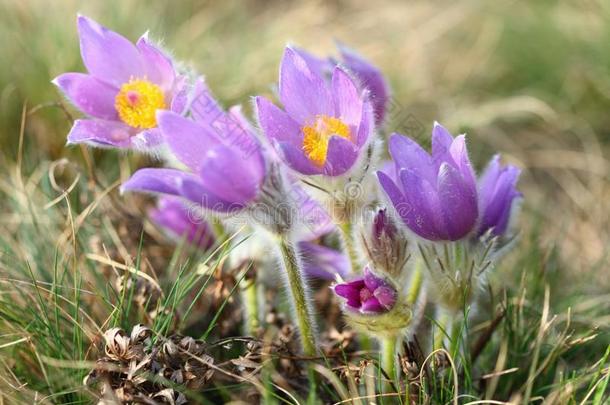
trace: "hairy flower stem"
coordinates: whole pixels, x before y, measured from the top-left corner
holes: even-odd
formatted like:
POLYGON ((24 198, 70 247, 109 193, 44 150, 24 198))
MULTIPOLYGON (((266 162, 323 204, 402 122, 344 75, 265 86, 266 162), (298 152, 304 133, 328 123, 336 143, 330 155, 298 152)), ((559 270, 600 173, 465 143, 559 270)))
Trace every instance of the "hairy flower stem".
POLYGON ((258 286, 255 278, 251 280, 247 280, 247 285, 241 290, 242 299, 245 309, 245 322, 244 329, 246 335, 251 336, 256 336, 256 332, 260 325, 259 316, 260 316, 258 294, 258 286))
MULTIPOLYGON (((397 336, 392 335, 385 338, 380 341, 381 347, 381 364, 382 368, 387 374, 390 380, 394 381, 397 377, 396 373, 397 353, 397 336)), ((385 390, 389 389, 390 383, 385 384, 385 390)))
POLYGON ((284 237, 280 237, 279 244, 283 265, 287 276, 291 297, 292 304, 298 326, 303 352, 306 356, 315 356, 317 353, 317 349, 315 337, 315 323, 309 303, 305 280, 299 267, 299 263, 297 254, 292 243, 284 237))
POLYGON ((362 269, 361 268, 356 250, 352 228, 352 225, 350 221, 345 221, 338 224, 341 233, 342 239, 343 248, 350 260, 351 265, 353 274, 359 274, 362 269))
POLYGON ((407 302, 412 305, 416 304, 419 298, 420 294, 422 290, 423 278, 423 272, 422 268, 423 264, 421 261, 418 261, 415 266, 413 274, 411 278, 410 286, 407 294, 407 302))

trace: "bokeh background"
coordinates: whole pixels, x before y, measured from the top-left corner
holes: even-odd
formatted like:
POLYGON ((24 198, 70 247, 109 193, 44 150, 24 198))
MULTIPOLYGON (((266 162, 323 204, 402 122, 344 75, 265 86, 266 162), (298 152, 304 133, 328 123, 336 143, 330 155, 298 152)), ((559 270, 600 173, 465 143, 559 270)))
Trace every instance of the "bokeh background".
MULTIPOLYGON (((534 236, 546 255, 557 255, 563 271, 555 277, 568 290, 599 294, 610 290, 608 255, 610 244, 610 161, 610 3, 598 0, 560 1, 386 1, 190 1, 86 1, 0 0, 0 129, 0 164, 9 171, 19 159, 24 168, 65 157, 84 168, 83 149, 64 147, 66 135, 76 112, 66 105, 50 81, 64 71, 82 71, 75 22, 78 11, 134 40, 146 30, 184 63, 204 74, 212 89, 225 105, 243 103, 249 107, 251 95, 271 92, 284 45, 290 41, 322 56, 335 52, 334 40, 340 40, 357 50, 386 73, 394 92, 388 127, 425 141, 435 119, 456 133, 467 132, 473 159, 480 169, 494 151, 501 151, 505 159, 525 169, 520 185, 526 197, 521 223, 524 244, 534 236), (22 146, 18 141, 22 120, 25 124, 22 146)), ((125 157, 115 152, 94 152, 91 159, 100 172, 108 167, 113 178, 114 162, 125 157)), ((136 166, 138 157, 129 157, 136 166)))

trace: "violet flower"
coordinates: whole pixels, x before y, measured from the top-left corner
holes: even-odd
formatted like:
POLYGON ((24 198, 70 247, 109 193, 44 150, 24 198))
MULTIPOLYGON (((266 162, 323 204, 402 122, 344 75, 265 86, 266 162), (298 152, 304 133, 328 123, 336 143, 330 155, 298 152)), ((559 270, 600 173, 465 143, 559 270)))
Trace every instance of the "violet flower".
POLYGON ((168 109, 179 113, 186 109, 188 95, 185 77, 177 74, 172 60, 149 40, 145 33, 135 45, 122 36, 83 16, 78 16, 77 22, 80 40, 81 55, 88 73, 65 73, 52 80, 73 104, 90 118, 76 120, 68 136, 68 144, 85 143, 93 146, 144 149, 156 146, 163 142, 157 126, 156 111, 168 109))
POLYGON ((455 241, 463 238, 472 232, 478 217, 477 188, 474 173, 468 155, 464 135, 453 138, 449 132, 436 122, 432 132, 432 155, 428 154, 414 141, 398 134, 393 134, 389 142, 389 148, 396 167, 396 179, 381 171, 378 172, 379 182, 395 208, 399 216, 409 229, 424 239, 435 241, 455 241))
POLYGON ((507 231, 513 209, 518 200, 522 199, 522 193, 516 190, 516 186, 521 170, 514 166, 510 165, 502 167, 500 163, 500 158, 497 154, 491 160, 483 173, 480 177, 478 182, 479 192, 479 204, 481 215, 478 226, 477 235, 480 236, 488 232, 495 236, 503 236, 507 231))
POLYGON ((184 237, 187 242, 204 250, 208 249, 214 244, 215 240, 212 229, 206 220, 191 210, 184 200, 178 197, 165 196, 159 199, 157 206, 149 212, 149 216, 153 222, 162 228, 173 238, 179 241, 184 237))
POLYGON ((366 314, 378 314, 390 311, 393 307, 397 300, 397 291, 389 282, 377 276, 367 267, 364 268, 363 276, 351 281, 345 283, 341 283, 334 286, 334 292, 341 297, 345 299, 345 304, 349 310, 366 314))
POLYGON ((359 91, 354 81, 342 67, 334 67, 330 84, 292 48, 287 47, 281 62, 279 84, 279 97, 286 111, 277 107, 264 97, 255 98, 259 122, 266 135, 289 167, 304 175, 322 174, 331 177, 343 175, 355 166, 370 140, 374 127, 372 108, 365 92, 359 91))
POLYGON ((193 121, 169 111, 161 111, 156 115, 165 141, 176 158, 187 167, 187 171, 165 168, 146 168, 138 170, 122 187, 122 191, 137 191, 166 194, 180 196, 218 213, 235 213, 243 209, 255 200, 259 194, 267 173, 265 160, 260 147, 251 147, 258 144, 254 134, 224 113, 216 124, 222 121, 227 125, 217 125, 200 120, 193 121), (242 139, 248 143, 248 148, 244 148, 242 143, 235 143, 235 139, 242 139), (235 124, 229 128, 228 122, 235 124))

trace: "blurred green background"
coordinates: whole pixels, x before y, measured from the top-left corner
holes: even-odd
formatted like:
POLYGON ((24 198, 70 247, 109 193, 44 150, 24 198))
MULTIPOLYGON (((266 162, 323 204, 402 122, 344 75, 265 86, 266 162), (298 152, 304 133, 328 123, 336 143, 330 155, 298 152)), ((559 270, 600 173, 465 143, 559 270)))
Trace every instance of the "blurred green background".
MULTIPOLYGON (((393 88, 393 104, 387 131, 413 131, 413 121, 421 125, 422 130, 407 134, 425 140, 434 120, 438 120, 454 132, 467 131, 473 158, 480 168, 494 151, 501 151, 505 159, 525 169, 521 185, 527 199, 521 220, 526 232, 537 226, 540 239, 548 248, 557 250, 570 270, 565 281, 580 289, 606 291, 610 284, 607 253, 610 247, 610 195, 608 151, 610 140, 610 2, 592 0, 574 1, 384 1, 178 1, 84 1, 0 0, 0 32, 2 56, 0 67, 0 164, 9 168, 17 158, 22 114, 25 104, 24 165, 65 157, 82 164, 82 151, 78 148, 63 148, 72 118, 79 116, 71 107, 68 115, 59 105, 65 103, 49 80, 66 71, 82 71, 75 22, 78 11, 134 40, 147 30, 180 60, 205 75, 210 86, 224 104, 243 103, 247 105, 252 94, 271 93, 284 45, 290 41, 322 56, 334 52, 335 39, 347 43, 385 71, 393 88)), ((117 159, 113 152, 95 152, 94 157, 102 169, 104 159, 117 159)))

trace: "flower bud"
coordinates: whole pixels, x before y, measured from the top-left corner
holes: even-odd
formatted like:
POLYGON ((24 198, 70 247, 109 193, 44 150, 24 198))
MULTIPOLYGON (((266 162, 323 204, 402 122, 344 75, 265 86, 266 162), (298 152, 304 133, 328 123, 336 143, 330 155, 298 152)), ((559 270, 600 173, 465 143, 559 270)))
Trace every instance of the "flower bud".
POLYGON ((370 221, 365 221, 361 237, 365 261, 370 263, 375 270, 382 272, 395 279, 401 284, 405 280, 406 266, 410 258, 409 243, 405 232, 397 226, 393 219, 389 216, 385 208, 381 208, 371 212, 370 221))
POLYGON ((365 267, 363 275, 351 281, 335 285, 333 289, 336 294, 345 300, 345 313, 347 321, 354 327, 368 333, 381 336, 400 333, 410 326, 414 318, 413 312, 414 305, 407 301, 406 294, 402 294, 395 284, 390 280, 374 274, 369 267, 365 267))

